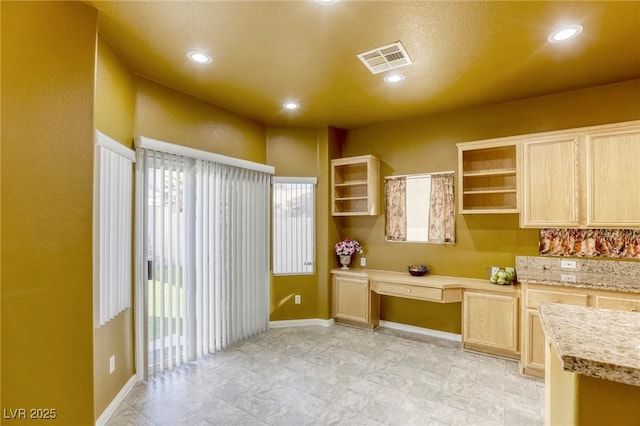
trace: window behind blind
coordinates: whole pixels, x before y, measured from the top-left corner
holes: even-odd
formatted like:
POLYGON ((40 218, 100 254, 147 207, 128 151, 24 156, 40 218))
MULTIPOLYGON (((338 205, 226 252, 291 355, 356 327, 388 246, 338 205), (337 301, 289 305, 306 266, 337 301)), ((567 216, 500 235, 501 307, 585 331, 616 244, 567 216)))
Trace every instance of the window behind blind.
POLYGON ((273 236, 272 259, 273 263, 272 270, 274 275, 299 275, 315 273, 315 198, 316 178, 274 177, 272 181, 272 228, 273 236))

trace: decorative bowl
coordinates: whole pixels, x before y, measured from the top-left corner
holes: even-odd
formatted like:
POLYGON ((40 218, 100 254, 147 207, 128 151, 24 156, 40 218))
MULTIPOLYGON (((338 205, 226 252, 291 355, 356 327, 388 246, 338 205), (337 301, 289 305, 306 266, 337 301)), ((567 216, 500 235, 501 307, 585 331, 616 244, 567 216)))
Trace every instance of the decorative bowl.
POLYGON ((420 264, 418 265, 409 265, 407 269, 409 273, 413 276, 423 276, 429 273, 429 267, 425 265, 420 264))

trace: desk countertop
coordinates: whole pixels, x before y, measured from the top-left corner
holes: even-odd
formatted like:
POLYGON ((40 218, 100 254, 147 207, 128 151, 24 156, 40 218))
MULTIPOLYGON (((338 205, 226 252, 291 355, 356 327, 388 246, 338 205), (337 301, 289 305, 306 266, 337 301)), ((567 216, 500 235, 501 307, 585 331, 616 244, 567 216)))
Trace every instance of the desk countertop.
POLYGON ((381 281, 416 286, 445 289, 449 289, 458 288, 472 290, 480 290, 512 294, 520 292, 520 285, 505 285, 503 286, 490 283, 488 279, 486 280, 471 278, 436 275, 427 275, 420 277, 411 276, 408 272, 402 272, 354 268, 352 269, 333 269, 330 273, 338 275, 365 278, 374 281, 381 281))
POLYGON ((539 308, 541 321, 546 338, 555 348, 565 371, 632 385, 640 387, 640 313, 602 309, 553 303, 544 303, 539 308))

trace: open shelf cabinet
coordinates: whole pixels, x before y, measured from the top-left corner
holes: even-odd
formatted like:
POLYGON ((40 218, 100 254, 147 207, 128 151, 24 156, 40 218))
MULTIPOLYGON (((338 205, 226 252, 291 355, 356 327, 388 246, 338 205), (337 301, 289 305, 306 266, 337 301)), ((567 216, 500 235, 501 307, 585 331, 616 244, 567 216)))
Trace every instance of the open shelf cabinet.
POLYGON ((490 142, 492 141, 463 143, 458 144, 459 176, 459 212, 464 214, 473 213, 518 213, 517 180, 517 158, 518 144, 516 140, 510 141, 490 142))
POLYGON ((374 215, 379 215, 379 160, 370 154, 362 156, 337 159, 331 160, 332 195, 332 215, 337 216, 374 215))

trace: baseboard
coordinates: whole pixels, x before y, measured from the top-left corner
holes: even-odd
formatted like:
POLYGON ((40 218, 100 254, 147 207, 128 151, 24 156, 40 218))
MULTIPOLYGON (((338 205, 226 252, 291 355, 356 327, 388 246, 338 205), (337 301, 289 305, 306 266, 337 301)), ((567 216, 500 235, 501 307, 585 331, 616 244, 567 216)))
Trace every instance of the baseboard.
POLYGON ((316 318, 312 319, 288 320, 270 321, 269 328, 295 327, 306 326, 321 326, 328 327, 334 324, 334 319, 323 319, 316 318))
POLYGON ((442 331, 425 328, 416 326, 393 322, 388 321, 380 320, 379 325, 381 327, 414 333, 428 336, 435 337, 458 342, 462 341, 460 334, 451 333, 442 331))
POLYGON ((120 404, 125 398, 137 382, 139 381, 137 375, 133 375, 128 381, 95 422, 95 426, 101 426, 105 425, 120 404))

